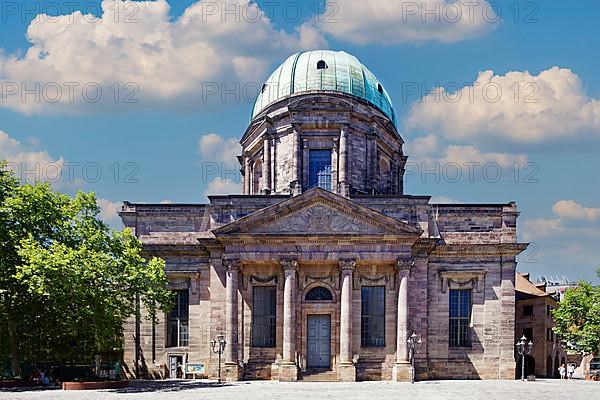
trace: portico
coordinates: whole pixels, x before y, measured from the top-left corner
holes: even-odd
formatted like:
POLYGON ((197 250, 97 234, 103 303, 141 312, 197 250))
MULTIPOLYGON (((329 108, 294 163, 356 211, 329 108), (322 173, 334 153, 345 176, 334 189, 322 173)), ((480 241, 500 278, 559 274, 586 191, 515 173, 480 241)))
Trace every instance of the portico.
POLYGON ((308 370, 318 368, 333 370, 340 381, 357 381, 357 361, 382 354, 389 370, 385 374, 401 380, 408 379, 408 360, 406 350, 408 319, 409 272, 412 265, 412 249, 416 242, 422 243, 420 230, 397 222, 384 215, 365 209, 349 200, 320 189, 315 189, 216 230, 215 235, 224 246, 223 264, 227 267, 225 320, 236 326, 240 311, 232 302, 240 303, 247 310, 245 331, 228 330, 227 339, 232 345, 226 356, 227 366, 245 364, 247 368, 271 368, 271 374, 281 381, 296 381, 308 370), (253 320, 258 300, 253 287, 275 287, 275 336, 270 348, 254 346, 252 336, 263 332, 253 320), (381 288, 382 323, 386 326, 374 326, 381 331, 380 342, 361 345, 361 331, 366 329, 361 320, 361 289, 370 287, 381 288), (385 360, 390 349, 396 349, 394 359, 385 360), (238 290, 241 294, 241 302, 237 301, 238 290), (369 218, 358 217, 369 213, 369 218), (231 359, 237 353, 239 360, 231 359), (311 224, 306 216, 311 215, 311 224))

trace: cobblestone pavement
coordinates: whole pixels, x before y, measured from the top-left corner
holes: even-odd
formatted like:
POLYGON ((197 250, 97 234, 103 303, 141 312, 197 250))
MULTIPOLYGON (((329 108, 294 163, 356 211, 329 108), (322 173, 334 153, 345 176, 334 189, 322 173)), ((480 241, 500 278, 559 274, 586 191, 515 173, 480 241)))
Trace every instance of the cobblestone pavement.
POLYGON ((534 382, 506 381, 433 381, 416 383, 372 382, 346 383, 312 383, 242 382, 219 385, 208 382, 179 382, 173 381, 151 382, 137 382, 134 387, 120 390, 92 391, 30 390, 11 391, 0 390, 0 399, 45 400, 111 400, 132 399, 151 400, 155 399, 194 400, 241 400, 250 399, 305 400, 328 399, 359 400, 367 399, 382 400, 394 399, 429 400, 455 399, 466 400, 486 400, 490 399, 517 400, 550 399, 587 400, 598 399, 600 392, 600 382, 545 380, 539 380, 534 382))

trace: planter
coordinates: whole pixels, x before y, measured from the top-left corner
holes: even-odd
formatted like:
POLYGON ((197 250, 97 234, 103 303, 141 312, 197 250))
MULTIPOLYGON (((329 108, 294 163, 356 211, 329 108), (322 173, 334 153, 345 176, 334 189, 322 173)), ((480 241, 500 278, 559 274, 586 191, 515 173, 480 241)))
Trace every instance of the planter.
POLYGON ((120 381, 110 381, 88 382, 63 382, 62 387, 63 390, 91 390, 114 389, 120 389, 125 388, 129 386, 129 381, 124 380, 120 381))

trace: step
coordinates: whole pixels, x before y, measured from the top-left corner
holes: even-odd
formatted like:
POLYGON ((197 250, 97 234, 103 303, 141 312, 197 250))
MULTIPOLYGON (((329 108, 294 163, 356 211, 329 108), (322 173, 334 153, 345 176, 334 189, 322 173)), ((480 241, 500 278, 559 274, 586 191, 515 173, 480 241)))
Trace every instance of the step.
POLYGON ((338 381, 337 374, 335 371, 329 370, 323 370, 317 369, 319 370, 308 370, 302 374, 302 381, 309 382, 334 382, 338 381))

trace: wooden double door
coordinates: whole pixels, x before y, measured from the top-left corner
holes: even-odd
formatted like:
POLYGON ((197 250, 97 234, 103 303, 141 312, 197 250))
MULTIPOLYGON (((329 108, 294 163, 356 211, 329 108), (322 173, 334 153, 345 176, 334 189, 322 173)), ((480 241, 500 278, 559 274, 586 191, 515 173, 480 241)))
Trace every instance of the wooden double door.
POLYGON ((308 315, 307 320, 307 368, 312 368, 331 369, 331 315, 326 315, 316 314, 314 315, 308 315))

